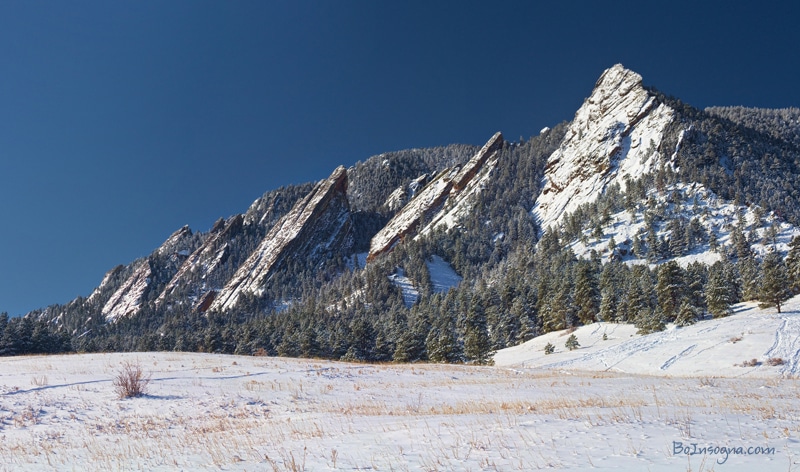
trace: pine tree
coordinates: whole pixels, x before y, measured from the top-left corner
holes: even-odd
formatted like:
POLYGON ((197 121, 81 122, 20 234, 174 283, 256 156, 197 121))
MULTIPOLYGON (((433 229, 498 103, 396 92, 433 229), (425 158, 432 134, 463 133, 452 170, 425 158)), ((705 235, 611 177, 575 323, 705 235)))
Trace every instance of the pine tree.
POLYGON ((462 361, 461 350, 452 318, 445 313, 441 313, 441 315, 431 329, 426 339, 425 344, 428 357, 432 362, 443 363, 452 363, 462 361))
POLYGON ((778 253, 770 253, 764 259, 762 263, 762 268, 763 278, 761 282, 759 293, 760 307, 764 308, 769 307, 776 307, 778 313, 781 313, 781 309, 782 303, 790 298, 791 294, 786 266, 778 253))
POLYGON ((683 272, 679 265, 674 261, 670 261, 661 265, 658 270, 656 292, 659 306, 663 314, 667 321, 673 321, 677 316, 682 300, 685 296, 685 286, 683 272))
POLYGON ((705 297, 708 310, 714 318, 718 318, 728 316, 732 313, 731 307, 733 300, 730 283, 726 274, 727 272, 722 262, 717 262, 709 269, 709 279, 705 291, 705 297))
POLYGON ((751 254, 747 256, 739 259, 736 265, 739 275, 740 284, 742 292, 742 298, 745 300, 756 300, 760 297, 759 289, 761 282, 762 273, 755 259, 751 254))
POLYGON ((568 338, 565 344, 566 348, 571 351, 576 349, 580 347, 580 345, 575 334, 573 332, 568 338))
POLYGON ((681 305, 678 311, 678 314, 675 320, 675 324, 679 326, 684 326, 692 324, 697 321, 698 315, 697 308, 692 305, 688 300, 684 300, 681 305))
POLYGON ((719 247, 718 237, 716 232, 712 229, 709 234, 709 246, 711 251, 713 252, 717 252, 719 247))
MULTIPOLYGON (((396 342, 393 357, 394 362, 413 362, 421 360, 426 356, 426 345, 425 343, 426 337, 421 330, 412 327, 400 331, 399 336, 396 342)), ((427 326, 424 331, 428 331, 427 326)))
POLYGON ((600 296, 597 279, 590 261, 580 261, 576 264, 575 273, 574 302, 578 309, 577 316, 581 324, 586 325, 594 322, 600 307, 600 296))
POLYGON ((800 236, 795 236, 789 244, 789 251, 786 260, 787 274, 790 282, 790 286, 794 293, 800 292, 800 236))
POLYGON ((470 307, 467 313, 466 322, 466 329, 464 341, 464 353, 467 359, 475 361, 476 363, 483 364, 487 362, 491 355, 491 345, 487 331, 487 321, 482 302, 478 296, 475 294, 470 302, 470 307))
POLYGON ((693 307, 701 314, 706 311, 705 294, 705 288, 708 278, 708 266, 699 262, 693 262, 686 267, 684 279, 686 283, 686 298, 689 304, 693 307))
POLYGON ((633 324, 637 327, 637 334, 649 334, 654 332, 663 331, 665 328, 660 310, 654 310, 650 308, 643 308, 638 311, 633 324))

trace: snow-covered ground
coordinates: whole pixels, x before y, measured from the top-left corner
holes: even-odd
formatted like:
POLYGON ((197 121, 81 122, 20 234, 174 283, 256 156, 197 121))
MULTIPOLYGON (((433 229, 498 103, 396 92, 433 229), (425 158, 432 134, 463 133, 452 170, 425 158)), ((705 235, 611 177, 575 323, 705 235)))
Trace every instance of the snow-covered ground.
POLYGON ((429 272, 433 292, 438 293, 444 293, 458 286, 462 279, 454 270, 450 264, 438 255, 433 255, 430 260, 426 260, 426 265, 429 272))
POLYGON ((390 281, 401 290, 403 299, 405 306, 409 308, 415 304, 419 298, 419 291, 414 284, 412 280, 405 275, 404 269, 398 267, 395 272, 389 276, 390 281))
POLYGON ((571 351, 564 347, 569 331, 557 331, 533 339, 523 344, 499 351, 494 358, 496 366, 555 369, 574 369, 584 371, 604 371, 642 375, 664 375, 674 377, 724 377, 795 378, 800 376, 800 295, 784 304, 779 315, 775 309, 759 309, 757 303, 751 302, 736 305, 734 314, 728 317, 701 321, 686 327, 668 326, 667 330, 646 335, 637 335, 634 325, 599 322, 578 328, 574 332, 580 345, 579 349, 571 351), (555 353, 548 355, 544 354, 544 346, 549 343, 555 346, 555 353), (769 359, 781 359, 782 363, 770 365, 769 359))
POLYGON ((800 298, 789 301, 783 314, 742 304, 734 316, 640 337, 627 325, 595 324, 574 331, 582 347, 571 352, 564 349, 565 333, 553 333, 498 353, 494 367, 435 365, 370 365, 313 360, 178 353, 128 353, 0 358, 0 471, 77 470, 473 470, 597 470, 702 471, 800 470, 800 386, 796 377, 800 352, 800 298), (125 361, 139 364, 151 377, 147 396, 119 400, 111 382, 125 361), (556 345, 556 353, 545 356, 542 348, 548 341, 556 345), (753 358, 763 363, 755 367, 736 366, 753 358), (766 359, 782 357, 784 365, 768 366, 766 359))

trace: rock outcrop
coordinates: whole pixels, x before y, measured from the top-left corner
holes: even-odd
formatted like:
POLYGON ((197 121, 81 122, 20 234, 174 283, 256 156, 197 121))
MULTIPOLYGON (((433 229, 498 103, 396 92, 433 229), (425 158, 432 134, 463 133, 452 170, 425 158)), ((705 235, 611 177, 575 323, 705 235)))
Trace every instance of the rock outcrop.
POLYGON ((213 280, 215 275, 226 261, 230 252, 230 241, 242 231, 244 215, 236 215, 226 220, 220 219, 215 223, 204 243, 193 252, 180 267, 156 300, 156 307, 160 307, 178 291, 186 293, 195 294, 197 298, 194 308, 201 312, 208 308, 208 301, 209 296, 213 297, 215 293, 214 288, 206 285, 206 281, 213 280), (190 286, 193 284, 199 284, 199 286, 190 286))
MULTIPOLYGON (((317 184, 311 192, 297 203, 268 233, 259 246, 239 268, 235 274, 209 305, 210 310, 226 311, 234 308, 242 294, 251 294, 260 295, 271 277, 289 257, 301 259, 312 264, 333 251, 345 249, 352 241, 349 205, 346 194, 347 186, 347 173, 344 167, 340 166, 325 180, 317 184)), ((204 301, 208 305, 207 297, 204 301)))
MULTIPOLYGON (((190 253, 193 234, 189 226, 184 226, 173 234, 148 258, 139 261, 131 276, 124 280, 117 290, 111 295, 102 308, 101 313, 107 321, 115 321, 122 317, 133 315, 138 312, 148 292, 152 287, 155 278, 174 272, 190 253)), ((111 271, 106 277, 110 277, 114 275, 111 271)))
POLYGON ((662 103, 642 86, 642 76, 617 64, 602 74, 590 96, 577 112, 559 148, 550 156, 546 169, 543 189, 535 204, 533 212, 543 230, 552 225, 557 225, 563 215, 577 209, 581 204, 593 201, 612 183, 617 182, 624 188, 625 176, 635 178, 652 171, 669 159, 658 150, 665 132, 675 115, 674 110, 662 103))
POLYGON ((461 168, 456 167, 447 169, 441 172, 406 204, 371 240, 368 260, 372 260, 379 255, 390 251, 397 242, 409 235, 416 234, 423 222, 429 222, 423 227, 431 228, 444 223, 452 224, 455 216, 454 210, 471 194, 470 189, 479 189, 477 176, 487 176, 497 163, 497 155, 504 143, 502 135, 499 131, 461 168))

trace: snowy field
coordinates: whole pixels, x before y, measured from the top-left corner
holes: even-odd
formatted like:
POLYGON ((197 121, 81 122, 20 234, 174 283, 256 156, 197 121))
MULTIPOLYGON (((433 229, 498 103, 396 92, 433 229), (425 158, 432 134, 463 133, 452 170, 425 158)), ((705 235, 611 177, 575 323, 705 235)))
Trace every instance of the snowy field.
POLYGON ((629 326, 596 324, 574 331, 582 347, 572 352, 564 349, 565 333, 553 333, 497 354, 495 367, 432 365, 374 365, 308 360, 174 353, 103 354, 0 358, 0 471, 79 470, 267 470, 522 471, 544 469, 662 471, 785 471, 800 470, 800 391, 797 377, 800 325, 800 300, 794 299, 782 314, 742 304, 734 316, 640 337, 629 326), (138 363, 151 377, 147 396, 120 400, 111 382, 125 361, 138 363), (545 357, 542 347, 551 341, 557 352, 545 357), (785 363, 771 367, 766 360, 780 357, 785 363), (749 359, 758 359, 756 366, 740 366, 749 359))

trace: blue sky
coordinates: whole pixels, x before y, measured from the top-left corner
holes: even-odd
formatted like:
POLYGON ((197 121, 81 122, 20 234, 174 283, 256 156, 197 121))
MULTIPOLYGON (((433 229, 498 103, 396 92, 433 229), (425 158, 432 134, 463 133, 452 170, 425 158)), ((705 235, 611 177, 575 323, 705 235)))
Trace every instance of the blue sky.
POLYGON ((217 218, 243 212, 260 194, 283 185, 323 179, 339 164, 350 165, 384 151, 456 143, 482 144, 498 129, 511 139, 535 135, 542 128, 571 118, 604 69, 619 62, 643 75, 645 83, 698 107, 725 105, 799 107, 800 9, 794 2, 657 2, 291 1, 0 1, 0 310, 14 315, 90 293, 110 268, 146 255, 183 224, 205 232, 217 218))

